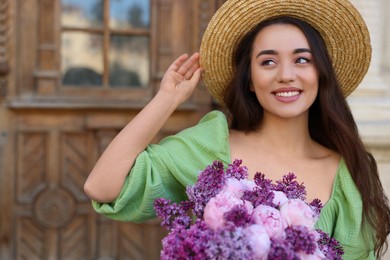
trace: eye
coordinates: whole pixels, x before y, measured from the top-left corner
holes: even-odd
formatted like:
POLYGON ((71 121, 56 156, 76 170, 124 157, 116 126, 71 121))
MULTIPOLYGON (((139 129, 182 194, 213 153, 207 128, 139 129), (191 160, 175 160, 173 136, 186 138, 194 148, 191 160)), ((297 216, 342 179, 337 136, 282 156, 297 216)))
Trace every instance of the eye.
POLYGON ((303 57, 299 57, 296 61, 296 63, 301 64, 311 63, 310 62, 311 60, 309 58, 303 57))
POLYGON ((269 60, 265 60, 261 62, 262 67, 263 66, 267 66, 274 65, 276 64, 274 60, 268 59, 269 60))

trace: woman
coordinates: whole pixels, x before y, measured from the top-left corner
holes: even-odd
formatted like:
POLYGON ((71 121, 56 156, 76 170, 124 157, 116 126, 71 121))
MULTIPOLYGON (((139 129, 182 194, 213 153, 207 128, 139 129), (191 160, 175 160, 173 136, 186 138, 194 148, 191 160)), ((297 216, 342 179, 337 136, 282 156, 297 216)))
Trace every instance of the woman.
POLYGON ((386 238, 390 231, 390 210, 379 179, 375 161, 365 149, 358 134, 357 128, 345 99, 358 85, 367 71, 371 53, 368 31, 359 13, 347 0, 228 0, 215 14, 205 33, 200 50, 201 69, 199 63, 199 54, 181 56, 171 65, 163 78, 159 92, 152 100, 115 138, 94 167, 85 185, 85 191, 92 200, 95 210, 114 219, 130 221, 143 221, 154 216, 153 203, 155 198, 164 197, 178 201, 185 199, 185 187, 196 181, 198 172, 215 160, 219 160, 226 164, 238 157, 252 174, 259 171, 266 174, 267 178, 278 179, 288 172, 295 172, 299 181, 305 183, 308 199, 319 198, 325 205, 316 226, 340 241, 345 251, 344 259, 373 259, 385 252, 386 238), (227 118, 223 113, 216 111, 209 113, 195 126, 165 139, 159 145, 148 145, 152 139, 175 109, 189 97, 200 79, 202 69, 204 81, 210 92, 227 110, 227 118))

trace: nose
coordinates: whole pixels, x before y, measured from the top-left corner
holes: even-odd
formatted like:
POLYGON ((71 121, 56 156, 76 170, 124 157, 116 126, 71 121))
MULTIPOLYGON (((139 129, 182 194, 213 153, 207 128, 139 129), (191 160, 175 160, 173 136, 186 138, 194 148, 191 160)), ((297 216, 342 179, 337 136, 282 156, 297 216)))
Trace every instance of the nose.
POLYGON ((278 69, 278 78, 277 78, 279 82, 283 82, 285 83, 294 81, 296 78, 296 74, 295 69, 293 64, 287 63, 281 63, 278 69))

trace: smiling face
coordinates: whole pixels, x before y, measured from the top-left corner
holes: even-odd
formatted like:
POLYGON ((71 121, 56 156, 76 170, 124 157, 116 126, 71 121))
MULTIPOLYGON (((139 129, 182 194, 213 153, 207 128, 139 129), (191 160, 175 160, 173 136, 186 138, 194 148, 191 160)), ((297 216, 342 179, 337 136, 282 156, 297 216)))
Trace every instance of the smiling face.
POLYGON ((304 115, 307 116, 309 107, 313 104, 318 92, 318 74, 308 42, 302 31, 296 26, 289 24, 274 24, 264 28, 258 33, 252 46, 251 63, 251 81, 252 79, 251 91, 255 92, 257 98, 264 110, 264 116, 271 115, 284 118, 290 118, 304 115))

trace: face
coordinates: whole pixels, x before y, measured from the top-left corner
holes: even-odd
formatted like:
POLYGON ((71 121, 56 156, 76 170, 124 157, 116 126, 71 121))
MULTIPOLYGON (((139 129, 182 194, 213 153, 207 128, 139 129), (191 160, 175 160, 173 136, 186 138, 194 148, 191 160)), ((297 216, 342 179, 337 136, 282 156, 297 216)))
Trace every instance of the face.
POLYGON ((313 61, 312 54, 307 40, 304 34, 298 27, 288 24, 274 24, 264 28, 258 33, 252 46, 251 63, 251 77, 252 81, 251 90, 255 92, 257 98, 264 110, 264 117, 271 116, 275 116, 283 118, 291 118, 301 116, 307 116, 309 107, 313 104, 318 92, 318 73, 313 61))

